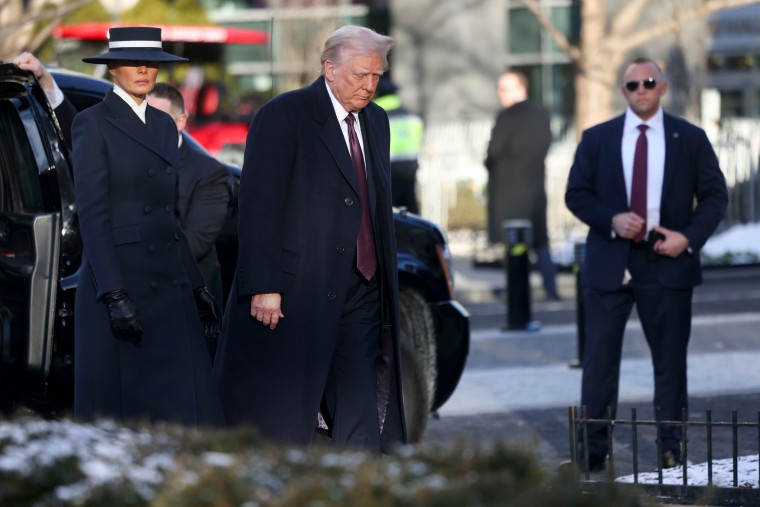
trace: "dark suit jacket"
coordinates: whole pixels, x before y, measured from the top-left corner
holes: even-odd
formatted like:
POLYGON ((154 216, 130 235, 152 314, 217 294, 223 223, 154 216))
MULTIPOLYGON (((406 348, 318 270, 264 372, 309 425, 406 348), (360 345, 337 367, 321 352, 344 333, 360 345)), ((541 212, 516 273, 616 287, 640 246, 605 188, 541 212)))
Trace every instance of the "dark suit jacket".
POLYGON ((229 199, 228 172, 225 166, 188 142, 184 139, 179 151, 180 162, 178 174, 178 199, 177 204, 179 219, 193 255, 197 261, 206 285, 212 292, 221 308, 222 302, 221 269, 215 246, 215 242, 224 224, 229 199))
POLYGON ((75 415, 88 419, 101 414, 121 419, 148 418, 200 425, 221 424, 223 420, 220 404, 212 385, 210 361, 192 290, 204 283, 175 214, 176 173, 179 163, 176 125, 168 115, 152 107, 147 108, 144 124, 124 100, 109 90, 102 102, 78 114, 72 126, 75 191, 84 253, 76 295, 75 415), (139 314, 144 333, 140 347, 113 338, 107 308, 100 300, 103 294, 117 289, 126 289, 139 314))
POLYGON ((66 143, 70 150, 72 147, 72 139, 71 128, 74 118, 78 112, 73 104, 65 97, 63 101, 54 111, 58 121, 66 143))
MULTIPOLYGON (((247 140, 239 197, 239 255, 234 284, 227 305, 224 328, 214 369, 228 422, 234 424, 253 423, 269 436, 302 444, 310 442, 329 369, 354 258, 355 247, 362 209, 358 185, 347 147, 322 76, 310 86, 278 96, 261 108, 253 119, 247 140), (284 317, 273 332, 250 317, 251 296, 255 293, 281 293, 284 317)), ((378 253, 385 327, 379 371, 378 400, 383 442, 386 446, 406 440, 399 375, 399 348, 398 291, 395 238, 390 190, 389 125, 385 112, 372 102, 359 115, 362 131, 373 222, 378 253)))
POLYGON ((497 117, 490 137, 485 165, 488 170, 488 222, 489 242, 505 242, 502 221, 509 219, 527 219, 532 221, 534 242, 538 244, 547 244, 546 208, 547 204, 545 189, 545 158, 552 142, 549 114, 541 105, 529 100, 525 100, 501 111, 497 117))
MULTIPOLYGON (((702 282, 699 251, 721 221, 728 202, 726 185, 715 154, 703 130, 679 118, 664 114, 665 143, 665 164, 661 205, 660 225, 684 234, 689 239, 689 249, 676 258, 661 257, 656 265, 659 284, 671 288, 691 288, 702 282)), ((576 216, 590 227, 586 245, 586 255, 582 275, 585 284, 589 287, 605 290, 614 290, 621 286, 628 259, 630 240, 612 236, 611 222, 614 215, 629 210, 623 171, 621 149, 624 121, 623 115, 584 131, 570 171, 565 199, 567 206, 576 216)))

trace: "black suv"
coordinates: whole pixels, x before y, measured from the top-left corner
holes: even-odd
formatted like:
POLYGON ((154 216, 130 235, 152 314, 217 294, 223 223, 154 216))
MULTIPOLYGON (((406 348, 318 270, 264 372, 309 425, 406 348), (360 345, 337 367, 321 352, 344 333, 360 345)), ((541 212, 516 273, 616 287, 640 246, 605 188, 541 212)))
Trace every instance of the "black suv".
MULTIPOLYGON (((71 158, 55 116, 34 77, 11 64, 0 64, 0 361, 0 400, 7 411, 20 404, 48 414, 64 412, 70 408, 73 394, 74 326, 74 300, 82 254, 73 187, 71 158)), ((443 232, 430 222, 400 210, 394 214, 398 247, 404 392, 410 438, 417 441, 424 430, 428 413, 438 408, 449 398, 459 381, 469 349, 469 315, 453 298, 449 252, 443 232)), ((99 102, 112 84, 107 81, 61 70, 53 70, 54 77, 68 99, 80 110, 99 102)), ((228 291, 237 255, 235 196, 241 169, 230 166, 231 201, 229 220, 217 244, 228 291)))

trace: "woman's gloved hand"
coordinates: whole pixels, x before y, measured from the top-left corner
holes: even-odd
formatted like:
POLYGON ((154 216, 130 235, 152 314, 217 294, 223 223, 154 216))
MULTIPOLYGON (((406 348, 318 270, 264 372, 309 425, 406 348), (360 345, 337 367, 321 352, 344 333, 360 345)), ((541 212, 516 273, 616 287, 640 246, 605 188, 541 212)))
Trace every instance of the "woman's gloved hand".
POLYGON ((114 335, 117 339, 129 342, 135 345, 139 345, 142 340, 143 331, 138 313, 125 290, 121 289, 117 289, 104 294, 101 298, 106 305, 108 309, 111 327, 114 335))

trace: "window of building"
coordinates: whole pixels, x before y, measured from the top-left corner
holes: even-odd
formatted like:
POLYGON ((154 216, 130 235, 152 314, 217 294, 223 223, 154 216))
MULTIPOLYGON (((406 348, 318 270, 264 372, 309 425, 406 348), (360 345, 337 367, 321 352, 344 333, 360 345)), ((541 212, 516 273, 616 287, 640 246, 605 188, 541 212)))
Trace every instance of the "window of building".
POLYGON ((514 8, 509 10, 508 21, 508 51, 514 54, 537 53, 541 53, 541 28, 535 16, 528 9, 522 8, 514 8))
POLYGON ((721 117, 737 117, 742 116, 743 110, 743 92, 740 90, 724 90, 720 92, 721 98, 721 117))
MULTIPOLYGON (((569 57, 562 52, 549 34, 543 31, 538 20, 534 14, 523 6, 520 0, 506 0, 507 27, 505 67, 520 70, 528 76, 530 83, 529 93, 532 99, 542 102, 551 112, 553 117, 561 119, 560 124, 564 125, 569 123, 574 111, 574 68, 569 57)), ((579 5, 577 0, 539 0, 539 4, 556 28, 571 41, 577 40, 578 28, 578 11, 579 5)))

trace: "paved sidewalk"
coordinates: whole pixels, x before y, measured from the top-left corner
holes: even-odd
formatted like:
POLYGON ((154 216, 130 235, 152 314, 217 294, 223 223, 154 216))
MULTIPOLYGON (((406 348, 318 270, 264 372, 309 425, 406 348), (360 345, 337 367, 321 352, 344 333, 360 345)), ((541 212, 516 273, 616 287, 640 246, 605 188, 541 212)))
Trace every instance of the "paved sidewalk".
MULTIPOLYGON (((452 415, 473 415, 487 413, 503 413, 517 410, 560 407, 579 404, 581 373, 580 368, 570 368, 567 363, 557 363, 543 365, 467 368, 455 392, 439 412, 442 417, 452 415)), ((760 392, 760 376, 757 369, 760 364, 760 350, 725 350, 689 353, 689 391, 691 396, 704 396, 742 392, 760 392)), ((650 402, 653 391, 653 372, 650 357, 623 358, 621 369, 620 402, 650 402)), ((472 332, 473 348, 486 341, 516 341, 527 347, 544 337, 559 343, 575 340, 576 325, 553 325, 544 327, 536 332, 506 332, 491 329, 472 332)), ((722 331, 727 324, 745 326, 748 333, 755 333, 760 324, 760 312, 706 317, 695 317, 692 322, 693 341, 708 340, 722 331)), ((625 334, 633 339, 642 332, 638 321, 630 321, 625 334)))

